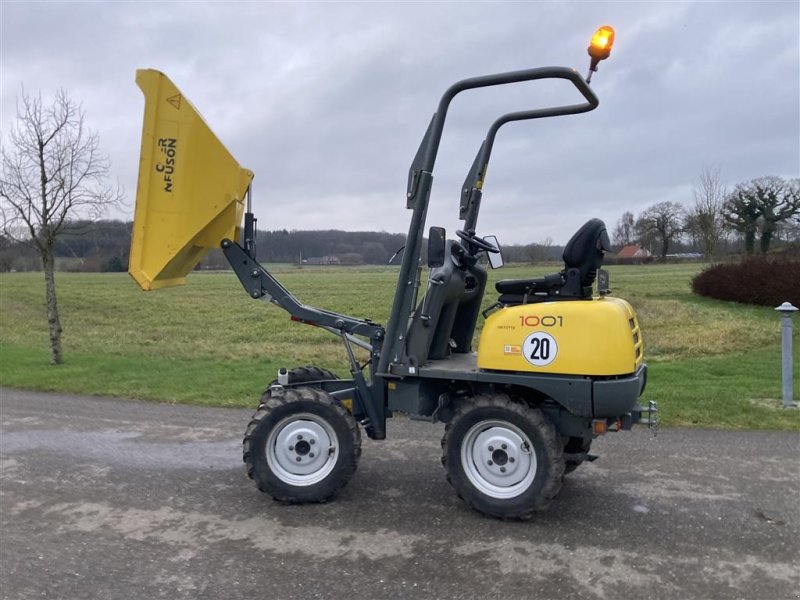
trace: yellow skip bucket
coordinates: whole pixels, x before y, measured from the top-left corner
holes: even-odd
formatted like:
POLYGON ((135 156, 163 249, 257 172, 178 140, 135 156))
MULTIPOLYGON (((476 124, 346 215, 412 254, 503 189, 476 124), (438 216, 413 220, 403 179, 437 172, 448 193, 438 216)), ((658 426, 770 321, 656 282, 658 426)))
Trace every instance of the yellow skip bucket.
POLYGON ((136 201, 129 267, 129 273, 144 291, 184 284, 186 276, 210 249, 219 247, 221 241, 226 238, 237 240, 244 210, 245 197, 253 177, 253 172, 241 167, 208 126, 193 105, 188 101, 167 76, 157 70, 137 70, 136 82, 146 98, 136 201))

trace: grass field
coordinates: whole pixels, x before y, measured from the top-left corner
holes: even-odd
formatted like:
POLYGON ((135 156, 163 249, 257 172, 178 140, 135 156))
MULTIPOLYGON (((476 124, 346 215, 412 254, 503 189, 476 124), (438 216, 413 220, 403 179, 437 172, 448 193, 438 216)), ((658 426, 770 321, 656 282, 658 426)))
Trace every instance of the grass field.
MULTIPOLYGON (((126 274, 58 274, 57 281, 62 322, 65 365, 49 366, 42 273, 0 274, 0 384, 11 387, 121 396, 205 405, 254 407, 265 383, 274 378, 279 367, 313 364, 348 375, 340 340, 322 331, 290 322, 286 312, 248 297, 231 273, 194 273, 185 287, 142 293, 126 274)), ((703 265, 609 266, 613 294, 629 299, 637 310, 643 329, 650 372, 646 398, 660 401, 662 424, 675 425, 800 431, 800 411, 781 409, 780 336, 777 314, 770 308, 744 306, 695 297, 690 290, 690 279, 703 265)), ((303 303, 386 324, 398 268, 283 267, 273 269, 281 280, 303 303)), ((539 276, 556 268, 511 266, 491 273, 490 285, 495 279, 539 276)), ((800 401, 800 374, 795 367, 795 398, 800 401)), ((800 342, 798 321, 794 341, 796 352, 800 342)), ((486 306, 493 302, 493 294, 487 294, 486 306)))

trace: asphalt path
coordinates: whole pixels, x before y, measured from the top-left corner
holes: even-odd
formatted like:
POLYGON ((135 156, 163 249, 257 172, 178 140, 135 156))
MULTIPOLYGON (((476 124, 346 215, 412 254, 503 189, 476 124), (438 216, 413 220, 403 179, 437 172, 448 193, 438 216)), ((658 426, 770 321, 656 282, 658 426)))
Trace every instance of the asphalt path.
POLYGON ((570 475, 551 508, 527 522, 505 522, 481 516, 464 505, 447 483, 439 460, 442 427, 401 418, 390 420, 387 442, 364 441, 360 468, 333 503, 287 507, 260 493, 246 476, 241 459, 241 437, 252 411, 198 408, 104 398, 21 392, 2 388, 0 392, 0 525, 0 596, 9 599, 45 598, 106 599, 362 598, 721 599, 795 600, 800 597, 800 435, 787 433, 666 429, 654 438, 645 430, 607 435, 594 445, 601 458, 570 475))

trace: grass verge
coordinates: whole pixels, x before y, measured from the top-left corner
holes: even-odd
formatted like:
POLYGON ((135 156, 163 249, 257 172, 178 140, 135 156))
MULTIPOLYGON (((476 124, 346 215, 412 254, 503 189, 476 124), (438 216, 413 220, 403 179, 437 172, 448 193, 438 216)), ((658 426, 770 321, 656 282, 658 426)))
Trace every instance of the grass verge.
MULTIPOLYGON (((654 363, 649 366, 649 377, 644 399, 653 399, 659 401, 662 423, 666 425, 734 429, 754 429, 800 431, 800 409, 785 409, 782 405, 780 349, 771 347, 742 354, 731 354, 654 363)), ((800 401, 800 386, 795 380, 793 394, 795 399, 800 401)))
POLYGON ((279 365, 243 360, 218 361, 206 359, 157 358, 69 353, 61 366, 46 365, 50 354, 44 350, 0 345, 0 380, 4 386, 32 390, 114 396, 208 406, 235 407, 255 407, 266 384, 274 378, 279 365))
MULTIPOLYGON (((278 368, 312 364, 348 376, 342 342, 321 330, 289 322, 287 313, 247 298, 232 273, 191 275, 189 286, 142 294, 125 274, 57 274, 64 338, 65 365, 49 366, 41 273, 0 274, 0 385, 30 389, 119 396, 203 405, 254 407, 265 384, 274 378, 278 368)), ((780 339, 777 314, 769 307, 753 307, 699 298, 690 293, 690 279, 703 265, 669 265, 616 266, 610 267, 613 293, 630 300, 640 316, 650 373, 645 398, 660 401, 663 424, 719 428, 800 430, 800 411, 781 408, 780 339)), ((386 324, 397 272, 397 268, 282 268, 277 271, 282 282, 305 303, 386 324)), ((559 267, 552 265, 542 267, 512 266, 490 274, 490 287, 496 279, 540 276, 559 267)), ((484 304, 488 306, 496 297, 488 287, 484 304)), ((800 326, 796 324, 795 347, 800 347, 800 326)), ((796 381, 793 395, 800 402, 800 387, 796 381)))

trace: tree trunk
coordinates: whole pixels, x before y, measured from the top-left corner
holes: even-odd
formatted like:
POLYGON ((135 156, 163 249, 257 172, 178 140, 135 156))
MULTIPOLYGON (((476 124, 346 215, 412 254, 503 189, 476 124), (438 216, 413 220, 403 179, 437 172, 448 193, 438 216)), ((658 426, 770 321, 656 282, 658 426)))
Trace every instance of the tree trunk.
POLYGON ((755 239, 756 235, 754 230, 747 230, 745 233, 745 251, 748 256, 752 256, 754 253, 755 243, 755 239))
POLYGON ((761 234, 760 241, 760 246, 762 254, 766 255, 768 253, 771 242, 774 235, 775 228, 773 224, 769 223, 765 223, 761 234))
POLYGON ((702 235, 702 245, 704 254, 707 259, 710 259, 714 254, 715 249, 718 239, 714 233, 708 230, 706 230, 702 235))
POLYGON ((52 247, 49 247, 42 251, 42 260, 46 286, 46 305, 47 317, 51 347, 51 364, 57 365, 63 362, 61 343, 61 337, 62 329, 59 318, 56 291, 54 272, 54 259, 52 247))

